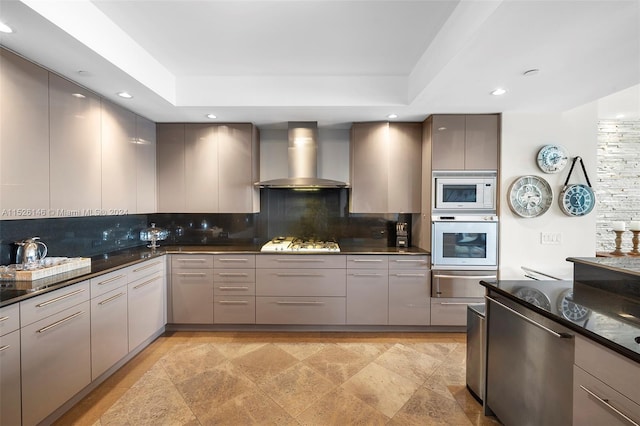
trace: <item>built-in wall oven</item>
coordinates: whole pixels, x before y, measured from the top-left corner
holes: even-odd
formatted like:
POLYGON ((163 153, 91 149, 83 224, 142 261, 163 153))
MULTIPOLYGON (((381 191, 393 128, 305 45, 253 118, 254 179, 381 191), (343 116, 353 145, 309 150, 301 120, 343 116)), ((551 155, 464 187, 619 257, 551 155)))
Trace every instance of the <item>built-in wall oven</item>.
POLYGON ((456 216, 432 216, 432 297, 450 298, 455 297, 484 297, 484 288, 478 284, 480 280, 492 281, 497 278, 497 261, 498 221, 497 216, 491 215, 481 216, 460 215, 456 216))

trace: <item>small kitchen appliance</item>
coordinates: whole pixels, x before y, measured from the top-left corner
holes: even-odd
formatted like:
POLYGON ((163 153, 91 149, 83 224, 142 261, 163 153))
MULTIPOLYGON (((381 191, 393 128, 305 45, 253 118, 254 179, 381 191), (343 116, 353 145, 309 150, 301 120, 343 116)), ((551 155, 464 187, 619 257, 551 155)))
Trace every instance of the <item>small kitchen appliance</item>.
POLYGON ((39 241, 40 237, 34 237, 21 241, 14 242, 17 246, 16 257, 16 264, 23 265, 23 269, 32 269, 39 266, 47 254, 47 246, 43 242, 39 241))
POLYGON ((496 214, 496 172, 491 171, 461 172, 447 172, 433 172, 433 179, 434 196, 433 203, 433 212, 448 213, 457 213, 470 214, 479 213, 496 214))

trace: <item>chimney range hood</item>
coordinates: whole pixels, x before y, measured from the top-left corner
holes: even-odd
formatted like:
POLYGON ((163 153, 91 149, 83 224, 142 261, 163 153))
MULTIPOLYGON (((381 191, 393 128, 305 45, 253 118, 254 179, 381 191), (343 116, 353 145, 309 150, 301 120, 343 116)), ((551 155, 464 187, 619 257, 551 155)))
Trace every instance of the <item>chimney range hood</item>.
POLYGON ((288 177, 279 178, 255 183, 255 186, 262 188, 309 189, 336 188, 345 188, 349 186, 347 183, 339 181, 321 178, 317 177, 317 122, 288 122, 288 177))

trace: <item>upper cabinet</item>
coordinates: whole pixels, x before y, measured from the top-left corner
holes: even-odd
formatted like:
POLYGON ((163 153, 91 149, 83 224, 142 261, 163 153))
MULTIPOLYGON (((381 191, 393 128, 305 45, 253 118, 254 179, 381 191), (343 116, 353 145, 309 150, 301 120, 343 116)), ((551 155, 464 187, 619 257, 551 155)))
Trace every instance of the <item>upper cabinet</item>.
POLYGON ((353 123, 350 142, 351 156, 351 186, 350 211, 356 213, 420 213, 422 152, 422 123, 401 123, 375 122, 373 123, 353 123))
POLYGON ((432 115, 432 170, 497 170, 499 158, 499 114, 479 114, 477 115, 432 115))
POLYGON ((136 115, 136 160, 137 164, 136 169, 136 189, 137 195, 136 199, 137 213, 156 213, 156 123, 136 115))
POLYGON ((0 204, 1 220, 14 218, 25 219, 48 215, 49 203, 49 111, 48 72, 8 51, 0 48, 0 204))
POLYGON ((49 83, 50 107, 50 162, 51 166, 50 183, 52 217, 76 215, 81 216, 96 214, 95 209, 101 209, 101 174, 102 167, 101 138, 101 99, 94 94, 54 74, 50 74, 49 83))
POLYGON ((137 212, 137 202, 136 198, 137 190, 137 155, 136 119, 134 114, 104 100, 102 106, 102 208, 106 214, 132 214, 137 212))
POLYGON ((158 170, 158 206, 160 212, 211 213, 251 213, 259 211, 259 191, 252 184, 259 180, 259 163, 258 130, 250 123, 228 124, 158 124, 157 130, 158 144, 157 148, 158 170))

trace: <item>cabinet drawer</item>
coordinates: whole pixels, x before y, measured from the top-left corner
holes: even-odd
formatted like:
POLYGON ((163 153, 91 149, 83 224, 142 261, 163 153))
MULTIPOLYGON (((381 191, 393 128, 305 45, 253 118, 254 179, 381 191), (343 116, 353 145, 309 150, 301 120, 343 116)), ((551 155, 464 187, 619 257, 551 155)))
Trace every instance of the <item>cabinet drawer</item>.
POLYGON ((244 296, 228 295, 214 295, 215 304, 214 311, 214 323, 219 324, 223 323, 234 324, 251 324, 255 323, 256 305, 254 296, 244 296))
POLYGON ((389 271, 389 325, 430 325, 430 275, 428 270, 411 270, 410 269, 399 271, 389 271))
POLYGON ((311 324, 322 325, 345 324, 346 303, 344 297, 256 297, 256 323, 261 324, 311 324))
POLYGON ((213 263, 214 268, 255 268, 256 261, 255 260, 255 255, 230 254, 226 255, 213 255, 214 260, 213 263))
POLYGON ((367 324, 386 325, 388 322, 388 305, 389 299, 388 274, 386 270, 375 269, 371 270, 361 269, 350 269, 347 273, 347 293, 346 318, 347 324, 367 324))
POLYGON ((20 302, 20 321, 22 327, 57 313, 63 310, 88 300, 90 295, 89 286, 89 280, 76 284, 20 302))
POLYGON ((640 370, 637 363, 581 336, 576 336, 575 345, 575 364, 635 402, 640 404, 640 388, 637 383, 640 383, 640 370))
POLYGON ((239 282, 235 283, 231 282, 227 283, 222 282, 215 282, 214 285, 214 295, 255 295, 255 282, 239 282))
POLYGON ((467 305, 474 304, 484 303, 484 298, 435 298, 431 300, 431 325, 456 326, 466 326, 467 322, 467 305))
POLYGON ((256 294, 262 296, 346 296, 346 277, 344 269, 256 269, 256 294))
POLYGON ((389 269, 419 269, 430 270, 430 263, 429 256, 400 255, 394 256, 389 256, 389 269))
POLYGON ((348 255, 346 260, 347 264, 347 268, 352 269, 388 269, 388 256, 384 255, 348 255))
POLYGON ((255 283, 255 269, 214 269, 214 282, 223 283, 255 283))
POLYGON ((128 279, 129 283, 133 282, 145 277, 152 275, 158 272, 164 273, 165 269, 165 256, 157 258, 140 263, 135 265, 128 268, 128 279))
POLYGON ((128 283, 128 276, 127 269, 125 268, 90 279, 91 287, 91 298, 101 295, 112 290, 128 283))
POLYGON ((625 416, 640 424, 640 406, 574 364, 573 411, 573 425, 617 425, 624 426, 632 424, 623 417, 625 416))
POLYGON ((171 264, 172 268, 213 268, 214 259, 214 255, 171 255, 171 264))
POLYGON ((258 255, 256 261, 257 268, 346 268, 346 256, 342 255, 305 255, 283 254, 281 255, 258 255))
POLYGON ((115 289, 91 300, 91 350, 92 380, 96 379, 108 369, 128 354, 127 286, 115 289))
POLYGON ((1 308, 0 309, 0 336, 7 334, 20 328, 20 312, 19 305, 20 304, 17 303, 1 308))
POLYGON ((0 337, 0 370, 1 374, 0 381, 0 424, 5 425, 21 425, 21 389, 20 366, 20 332, 16 330, 12 332, 0 337))
POLYGON ((206 283, 213 284, 214 274, 213 269, 172 269, 171 280, 172 287, 175 287, 177 285, 193 283, 206 283))

